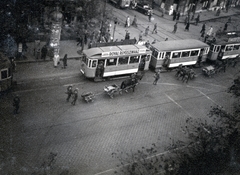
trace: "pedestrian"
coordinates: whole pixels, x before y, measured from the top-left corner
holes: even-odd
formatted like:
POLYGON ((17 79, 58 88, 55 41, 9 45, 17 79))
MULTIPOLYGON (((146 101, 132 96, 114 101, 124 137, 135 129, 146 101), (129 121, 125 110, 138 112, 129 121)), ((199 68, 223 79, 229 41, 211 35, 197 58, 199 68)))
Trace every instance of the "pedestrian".
POLYGON ((180 17, 180 12, 178 11, 177 10, 176 19, 178 22, 180 17))
POLYGON ((63 67, 61 67, 65 69, 67 65, 67 54, 65 54, 65 56, 63 58, 63 67))
POLYGON ((199 25, 198 24, 200 20, 200 15, 199 12, 195 20, 195 22, 196 20, 195 25, 199 25))
POLYGON ((145 44, 146 47, 149 48, 150 44, 149 40, 147 40, 147 42, 145 44))
POLYGON ((45 60, 46 58, 47 53, 48 49, 47 51, 47 47, 48 46, 44 45, 41 50, 41 59, 45 60))
POLYGON ((158 80, 160 79, 160 70, 158 70, 154 75, 154 79, 155 77, 153 84, 153 85, 157 85, 158 80))
POLYGON ((174 29, 172 33, 176 33, 177 29, 177 23, 178 25, 177 21, 174 26, 174 29))
POLYGON ((16 95, 13 100, 14 114, 18 114, 19 112, 18 113, 20 104, 20 99, 18 95, 16 95))
POLYGON ((138 27, 137 26, 137 19, 135 14, 134 16, 134 20, 133 18, 132 26, 138 27))
POLYGON ((67 87, 67 91, 66 94, 68 95, 66 101, 68 102, 71 97, 73 93, 72 85, 70 85, 67 87))
POLYGON ((128 30, 126 30, 125 39, 125 40, 129 40, 130 38, 130 32, 129 34, 128 30))
POLYGON ((125 27, 130 27, 130 17, 128 16, 127 15, 125 27))
POLYGON ((205 34, 206 24, 205 22, 202 26, 202 28, 200 32, 201 33, 204 31, 205 34))
POLYGON ((206 35, 211 36, 213 32, 213 27, 211 25, 206 33, 206 35))
POLYGON ((162 14, 161 17, 164 17, 165 12, 165 8, 163 6, 162 10, 162 14))
POLYGON ((201 33, 201 37, 203 38, 205 34, 205 30, 204 29, 201 33))
POLYGON ((77 39, 77 46, 80 45, 81 47, 82 43, 82 39, 80 35, 77 39))
POLYGON ((78 98, 78 88, 77 88, 73 91, 73 95, 72 93, 73 97, 72 95, 73 101, 71 103, 72 105, 76 105, 75 104, 78 98))
POLYGON ((14 71, 16 71, 16 65, 15 58, 13 57, 11 57, 9 58, 11 63, 12 69, 14 71))
POLYGON ((157 33, 157 23, 154 24, 154 30, 153 28, 152 34, 157 33))
POLYGON ((219 16, 221 11, 219 7, 216 13, 216 16, 219 16))
POLYGON ((168 38, 165 38, 165 41, 168 41, 168 38))
POLYGON ((156 39, 155 38, 151 44, 155 44, 156 43, 156 39))
POLYGON ((148 16, 149 20, 149 22, 151 22, 152 14, 152 12, 150 12, 148 16))
POLYGON ((226 31, 228 27, 228 22, 226 22, 224 26, 224 29, 222 30, 226 31))
POLYGON ((139 35, 139 41, 142 41, 143 33, 143 31, 141 31, 139 35))
POLYGON ((177 13, 176 10, 173 10, 173 21, 175 21, 177 13))
POLYGON ((41 50, 40 41, 37 45, 36 50, 36 59, 40 58, 40 54, 41 50))
POLYGON ((149 32, 149 25, 145 30, 145 36, 147 36, 149 32))
POLYGON ((189 21, 188 21, 185 27, 185 30, 183 31, 189 31, 190 23, 189 21))
POLYGON ((188 15, 186 16, 184 22, 186 27, 188 20, 189 22, 189 16, 188 15))

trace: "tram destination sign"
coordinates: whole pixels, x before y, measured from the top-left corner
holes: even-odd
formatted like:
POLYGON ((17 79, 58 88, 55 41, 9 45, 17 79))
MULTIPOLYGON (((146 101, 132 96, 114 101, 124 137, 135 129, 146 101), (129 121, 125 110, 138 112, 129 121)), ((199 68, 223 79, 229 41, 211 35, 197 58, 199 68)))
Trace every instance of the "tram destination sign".
POLYGON ((116 51, 104 52, 102 53, 102 57, 111 57, 125 55, 130 55, 135 54, 146 53, 146 49, 136 49, 132 50, 126 50, 116 51))

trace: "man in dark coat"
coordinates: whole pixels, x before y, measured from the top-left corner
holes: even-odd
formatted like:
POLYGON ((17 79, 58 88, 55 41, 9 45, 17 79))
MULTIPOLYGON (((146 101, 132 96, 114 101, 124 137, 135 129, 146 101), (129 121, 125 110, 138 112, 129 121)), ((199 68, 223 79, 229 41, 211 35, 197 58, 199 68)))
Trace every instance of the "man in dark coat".
POLYGON ((13 100, 14 114, 18 114, 19 107, 20 103, 20 99, 18 95, 16 95, 13 100))
POLYGON ((156 72, 154 76, 155 80, 154 79, 153 85, 156 85, 158 81, 160 78, 160 70, 156 72))
POLYGON ((41 50, 41 59, 45 60, 47 55, 47 50, 48 52, 47 48, 47 47, 48 46, 44 45, 41 50))
POLYGON ((67 65, 67 55, 66 53, 63 59, 63 68, 65 69, 67 65))
POLYGON ((67 88, 67 92, 66 93, 68 96, 66 100, 68 102, 73 93, 72 86, 73 85, 69 85, 67 88))
POLYGON ((73 93, 73 100, 71 104, 74 105, 75 105, 76 102, 78 97, 78 88, 76 88, 73 93))

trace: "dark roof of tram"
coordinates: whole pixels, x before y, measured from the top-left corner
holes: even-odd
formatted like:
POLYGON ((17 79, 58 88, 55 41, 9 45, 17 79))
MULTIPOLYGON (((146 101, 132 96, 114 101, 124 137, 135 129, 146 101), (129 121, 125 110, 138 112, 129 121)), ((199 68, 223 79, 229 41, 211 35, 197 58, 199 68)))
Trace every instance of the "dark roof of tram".
POLYGON ((216 43, 213 44, 218 45, 229 44, 233 44, 237 42, 240 43, 240 31, 230 31, 226 32, 222 32, 220 35, 220 36, 215 37, 216 39, 216 43))
POLYGON ((200 40, 192 39, 186 39, 182 40, 171 40, 159 42, 150 45, 160 51, 166 51, 183 50, 199 48, 205 47, 209 47, 210 46, 200 40))

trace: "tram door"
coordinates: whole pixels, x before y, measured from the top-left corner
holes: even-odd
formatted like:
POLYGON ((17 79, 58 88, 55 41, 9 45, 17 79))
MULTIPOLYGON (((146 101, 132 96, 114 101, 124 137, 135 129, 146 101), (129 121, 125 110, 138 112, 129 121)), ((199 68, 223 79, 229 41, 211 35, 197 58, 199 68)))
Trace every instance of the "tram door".
POLYGON ((98 60, 98 62, 96 70, 95 77, 103 78, 104 72, 104 66, 105 60, 104 59, 100 60, 102 59, 98 60))

